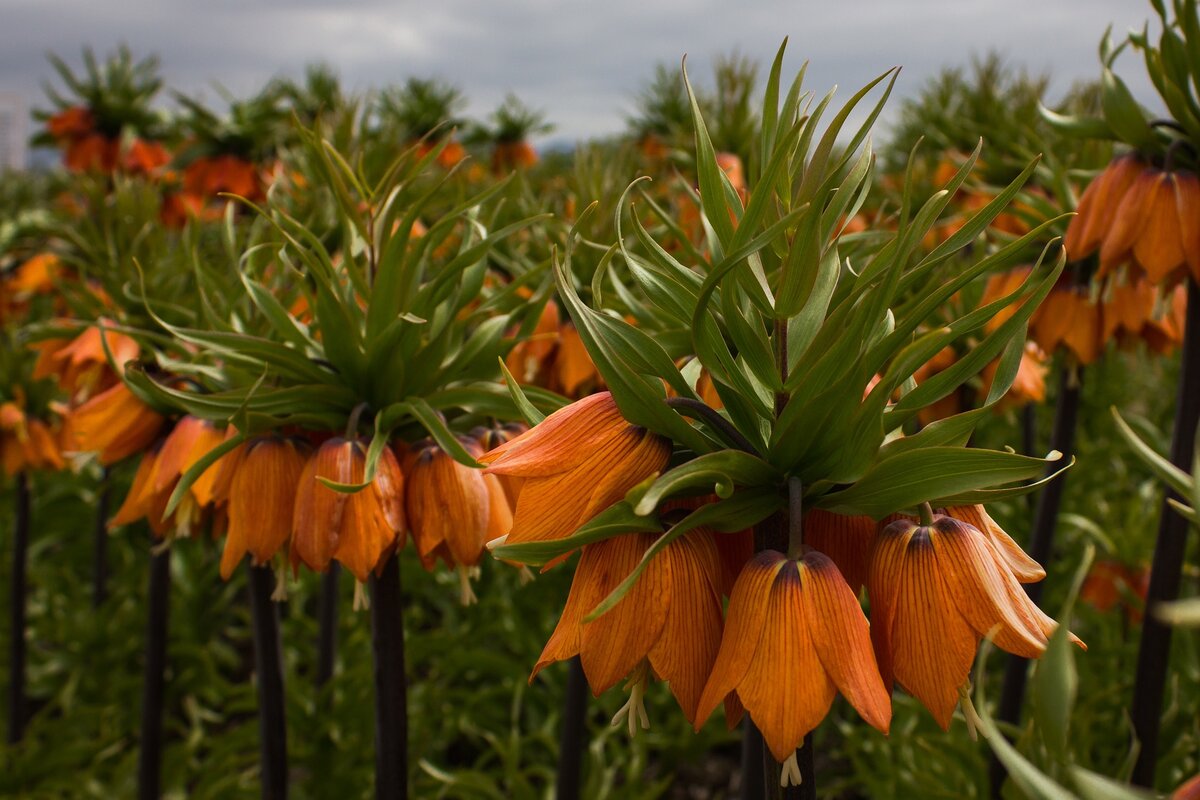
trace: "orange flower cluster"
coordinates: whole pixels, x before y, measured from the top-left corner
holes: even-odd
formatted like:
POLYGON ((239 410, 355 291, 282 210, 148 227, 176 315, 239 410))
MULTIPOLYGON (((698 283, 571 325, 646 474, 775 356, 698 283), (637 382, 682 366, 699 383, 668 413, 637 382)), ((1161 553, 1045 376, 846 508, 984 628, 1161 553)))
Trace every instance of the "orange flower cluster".
POLYGON ((70 400, 63 410, 62 449, 66 452, 97 452, 99 462, 106 467, 145 450, 157 438, 165 420, 135 395, 123 382, 121 376, 125 363, 138 357, 140 348, 135 340, 108 327, 112 323, 102 319, 99 325, 89 327, 73 339, 51 339, 37 344, 38 356, 33 372, 34 378, 53 378, 70 400), (109 362, 109 353, 116 368, 109 362))
MULTIPOLYGON (((629 677, 630 702, 617 717, 626 716, 631 730, 647 721, 641 703, 650 676, 666 681, 688 720, 699 727, 722 701, 732 725, 744 709, 752 715, 775 759, 785 763, 784 782, 799 778, 793 752, 827 714, 834 695, 840 691, 869 723, 885 733, 891 721, 890 687, 898 681, 927 707, 941 726, 947 727, 962 694, 979 641, 995 629, 997 646, 1028 658, 1040 656, 1056 624, 1028 600, 1019 583, 1041 580, 1045 574, 979 505, 945 509, 926 526, 899 514, 882 522, 813 510, 804 515, 805 553, 797 559, 766 550, 750 558, 750 533, 722 534, 699 527, 673 540, 645 565, 642 574, 617 603, 589 621, 596 609, 641 563, 657 536, 643 533, 621 535, 583 546, 566 607, 530 678, 549 664, 579 655, 592 690, 597 695, 629 677), (857 598, 864 583, 870 596, 873 621, 869 624, 857 598), (731 597, 723 616, 721 595, 731 597)), ((664 468, 670 452, 665 442, 625 421, 608 393, 583 399, 546 418, 540 425, 483 455, 489 473, 523 478, 509 543, 563 539, 634 486, 664 468)))
MULTIPOLYGON (((1069 276, 1062 278, 1029 320, 1030 337, 1047 353, 1053 353, 1061 347, 1068 351, 1083 365, 1094 363, 1103 353, 1107 342, 1114 341, 1121 347, 1131 347, 1141 341, 1157 353, 1167 353, 1181 342, 1187 293, 1180 285, 1163 291, 1143 278, 1130 275, 1125 280, 1109 279, 1097 298, 1086 287, 1074 285, 1069 276)), ((1029 267, 991 276, 980 304, 990 303, 1014 291, 1029 276, 1029 267)), ((994 330, 1013 312, 1005 310, 988 323, 987 330, 994 330)))
POLYGON ((1099 251, 1099 276, 1103 277, 1121 267, 1127 267, 1134 279, 1144 278, 1154 285, 1171 286, 1180 282, 1189 274, 1200 281, 1200 209, 1200 178, 1188 171, 1159 169, 1134 152, 1114 159, 1084 192, 1066 234, 1064 245, 1071 260, 1079 260, 1099 251))
POLYGON ((122 505, 109 523, 110 527, 124 526, 144 518, 157 538, 186 537, 196 530, 215 503, 214 484, 217 476, 216 465, 210 466, 199 481, 195 482, 169 518, 165 516, 167 505, 180 477, 226 438, 226 432, 207 421, 185 415, 165 437, 147 448, 143 445, 128 453, 144 451, 132 483, 122 505))
POLYGON ((61 469, 64 465, 56 435, 46 423, 35 417, 29 417, 24 410, 24 401, 18 391, 16 399, 0 403, 0 463, 6 475, 10 477, 22 471, 33 469, 61 469))
POLYGON ((578 331, 570 320, 561 320, 557 304, 551 299, 546 305, 531 336, 515 345, 506 358, 506 367, 521 384, 543 387, 572 398, 577 398, 592 393, 602 386, 603 382, 585 347, 578 331))
POLYGON ((76 105, 65 109, 47 120, 47 132, 63 150, 64 164, 69 171, 111 173, 119 167, 128 174, 156 175, 170 160, 170 155, 160 143, 134 138, 122 153, 120 138, 108 136, 96 129, 96 122, 91 110, 76 105))

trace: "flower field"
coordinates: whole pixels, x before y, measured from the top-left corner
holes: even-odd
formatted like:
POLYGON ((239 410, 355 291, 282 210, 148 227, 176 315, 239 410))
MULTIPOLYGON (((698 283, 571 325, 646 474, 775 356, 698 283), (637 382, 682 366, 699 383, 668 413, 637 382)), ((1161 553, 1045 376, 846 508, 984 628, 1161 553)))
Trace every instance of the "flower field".
POLYGON ((665 64, 644 82, 625 134, 539 153, 553 115, 510 95, 486 119, 465 119, 462 90, 432 77, 351 93, 325 65, 214 107, 165 86, 154 57, 85 52, 81 70, 52 56, 34 143, 60 154, 55 169, 6 173, 0 183, 0 583, 4 588, 0 797, 329 798, 1200 798, 1200 453, 1200 12, 1194 2, 1153 0, 1146 30, 1101 42, 1095 82, 1055 94, 1048 80, 988 55, 941 75, 897 101, 898 68, 838 95, 782 68, 786 51, 717 59, 711 74, 665 64), (1150 79, 1152 109, 1127 87, 1150 79))

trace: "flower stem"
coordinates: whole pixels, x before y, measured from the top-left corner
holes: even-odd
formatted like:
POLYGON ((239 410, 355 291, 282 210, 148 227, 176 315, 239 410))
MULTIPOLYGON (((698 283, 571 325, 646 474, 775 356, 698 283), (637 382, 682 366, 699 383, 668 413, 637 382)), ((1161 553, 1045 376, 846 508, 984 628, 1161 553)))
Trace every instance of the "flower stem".
MULTIPOLYGON (((1081 396, 1083 368, 1065 358, 1059 365, 1059 382, 1051 440, 1051 448, 1063 453, 1063 460, 1069 460, 1073 452, 1081 396)), ((1038 497, 1033 526, 1029 542, 1029 556, 1048 569, 1065 483, 1065 476, 1060 476, 1045 487, 1038 497)), ((1015 725, 1019 723, 1028 674, 1029 660, 1010 654, 1006 665, 997 713, 998 721, 1015 725)), ((993 753, 990 757, 991 796, 999 799, 1007 771, 993 753)), ((1027 595, 1036 603, 1040 598, 1043 582, 1024 584, 1027 595)), ((1053 465, 1049 470, 1058 469, 1053 465)))
POLYGON ((261 567, 250 567, 249 586, 259 709, 260 744, 261 796, 266 800, 285 800, 288 794, 287 752, 283 675, 277 606, 272 597, 275 579, 270 565, 261 567))
POLYGON ((147 619, 141 717, 141 742, 138 765, 138 800, 157 800, 160 796, 160 784, 162 753, 166 656, 170 591, 170 569, 171 547, 161 547, 152 549, 149 567, 147 603, 147 619))
POLYGON ((788 548, 787 555, 789 559, 797 560, 802 556, 803 542, 803 528, 802 524, 803 510, 803 486, 799 477, 791 476, 788 480, 788 495, 789 501, 788 524, 788 548))
POLYGON ((29 544, 31 499, 28 475, 23 471, 15 475, 15 490, 13 556, 10 595, 11 620, 10 625, 11 637, 8 718, 8 743, 15 744, 22 739, 27 714, 25 684, 26 648, 27 554, 29 544))
POLYGON ((752 444, 727 420, 720 413, 703 402, 692 398, 674 397, 666 399, 667 405, 682 414, 706 422, 725 438, 727 442, 738 449, 757 456, 757 452, 752 444))
POLYGON ((101 479, 97 490, 93 532, 93 571, 92 604, 93 608, 99 608, 106 600, 109 567, 107 549, 109 535, 107 521, 111 489, 110 472, 106 467, 102 473, 101 479))
POLYGON ((582 763, 586 745, 586 719, 587 685, 580 658, 576 656, 570 660, 567 682, 563 702, 563 711, 560 733, 560 743, 556 777, 556 800, 579 800, 581 788, 582 763))
POLYGON ((934 514, 931 506, 929 502, 924 502, 919 505, 918 509, 921 526, 929 526, 933 524, 934 520, 934 514))
POLYGON ((743 732, 741 758, 741 800, 761 800, 764 796, 764 771, 760 766, 763 762, 764 746, 761 733, 747 714, 742 721, 743 732))
MULTIPOLYGON (((1155 610, 1162 603, 1178 598, 1189 530, 1188 522, 1166 501, 1175 494, 1169 491, 1163 503, 1146 600, 1146 613, 1140 642, 1131 711, 1133 726, 1140 748, 1132 776, 1133 784, 1149 787, 1154 785, 1159 733, 1172 630, 1157 617, 1155 610)), ((1188 279, 1186 320, 1175 422, 1170 453, 1171 463, 1186 471, 1192 468, 1195 449, 1195 436, 1200 418, 1200 287, 1194 279, 1188 279)))
POLYGON ((315 677, 316 686, 321 689, 333 675, 337 646, 337 634, 340 564, 333 560, 326 572, 321 576, 318 603, 318 627, 317 660, 315 677))
POLYGON ((407 716, 406 679, 404 651, 403 608, 398 557, 392 556, 382 568, 379 575, 370 577, 371 601, 370 607, 376 695, 375 755, 377 800, 405 800, 408 796, 407 716))

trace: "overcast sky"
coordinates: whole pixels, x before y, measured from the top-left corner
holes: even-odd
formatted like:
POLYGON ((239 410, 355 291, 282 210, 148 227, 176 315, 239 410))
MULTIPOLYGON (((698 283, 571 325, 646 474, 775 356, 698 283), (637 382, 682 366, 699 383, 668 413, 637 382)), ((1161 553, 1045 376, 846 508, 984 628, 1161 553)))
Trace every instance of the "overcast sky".
MULTIPOLYGON (((1098 75, 1097 44, 1109 23, 1118 32, 1141 26, 1154 12, 1144 0, 849 0, 840 3, 809 0, 438 0, 421 3, 393 0, 0 0, 0 91, 19 92, 30 106, 42 103, 41 84, 54 76, 44 54, 56 52, 75 66, 85 44, 102 54, 125 42, 139 55, 157 53, 168 85, 216 102, 213 81, 237 93, 252 93, 275 75, 299 75, 306 63, 321 60, 333 66, 352 90, 398 82, 411 75, 440 76, 460 86, 471 100, 468 115, 484 116, 511 90, 547 113, 558 129, 550 138, 569 141, 622 130, 633 96, 660 61, 675 64, 687 52, 692 75, 708 76, 713 56, 736 50, 768 64, 784 35, 790 36, 788 71, 810 60, 806 86, 820 94, 837 83, 841 98, 894 64, 904 67, 896 88, 899 96, 913 95, 941 66, 967 63, 971 56, 996 48, 1015 64, 1054 74, 1056 90, 1098 75)), ((1123 75, 1138 76, 1145 70, 1134 57, 1121 59, 1123 75)), ((1131 80, 1140 98, 1149 99, 1145 81, 1131 80)))

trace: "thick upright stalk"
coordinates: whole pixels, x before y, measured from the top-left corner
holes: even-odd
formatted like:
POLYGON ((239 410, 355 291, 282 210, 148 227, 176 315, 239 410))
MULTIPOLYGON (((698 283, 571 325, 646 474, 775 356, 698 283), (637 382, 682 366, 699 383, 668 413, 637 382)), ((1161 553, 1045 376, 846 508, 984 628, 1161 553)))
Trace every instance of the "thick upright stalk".
POLYGON ((318 629, 317 658, 315 678, 316 686, 321 689, 333 675, 337 644, 337 633, 340 565, 333 561, 321 578, 318 602, 318 629))
POLYGON ((93 532, 93 573, 92 602, 93 608, 99 608, 106 600, 109 568, 108 561, 108 518, 111 487, 109 471, 105 467, 97 490, 93 532))
POLYGON ((764 771, 761 766, 764 758, 764 744, 761 733, 747 714, 742 721, 743 732, 741 756, 741 800, 760 800, 765 796, 764 783, 764 771))
POLYGON ((271 598, 275 578, 272 570, 268 567, 250 567, 249 586, 257 683, 260 744, 261 796, 266 800, 285 800, 288 794, 287 752, 283 674, 277 605, 271 598))
POLYGON ((557 767, 555 796, 557 800, 578 800, 581 793, 582 765, 586 741, 587 684, 580 658, 576 656, 569 661, 568 677, 563 700, 563 713, 561 722, 559 755, 557 767))
POLYGON ((161 768, 163 739, 164 698, 170 588, 170 567, 171 549, 167 547, 152 555, 150 559, 147 602, 147 620, 141 716, 141 743, 138 766, 138 799, 143 800, 156 800, 160 795, 161 768))
POLYGON ((378 575, 371 578, 371 623, 375 673, 376 701, 376 722, 375 733, 376 755, 376 800, 401 800, 408 797, 406 682, 401 588, 398 557, 391 557, 378 575))
MULTIPOLYGON (((1062 453, 1063 460, 1069 460, 1073 452, 1082 386, 1083 367, 1063 362, 1059 368, 1059 382, 1050 447, 1062 453)), ((1030 556, 1045 567, 1049 566, 1066 477, 1061 476, 1044 487, 1039 496, 1028 551, 1030 556)), ((1006 665, 997 717, 1002 723, 1019 724, 1029 668, 1028 660, 1010 654, 1006 665)), ((991 796, 998 799, 1007 774, 1002 764, 992 754, 990 761, 991 796)), ((1035 603, 1039 601, 1043 583, 1038 582, 1024 585, 1025 591, 1035 603)), ((1050 467, 1051 471, 1059 468, 1059 463, 1050 467)))
POLYGON ((11 744, 21 740, 27 718, 27 711, 25 687, 26 642, 27 563, 30 529, 30 488, 27 474, 23 471, 16 474, 14 496, 14 525, 12 575, 10 591, 11 633, 8 730, 7 741, 11 744))
MULTIPOLYGON (((1152 788, 1154 783, 1163 695, 1166 684, 1172 629, 1158 619, 1154 612, 1160 603, 1174 600, 1178 597, 1189 529, 1188 524, 1164 499, 1153 559, 1146 603, 1148 612, 1145 616, 1139 649, 1131 712, 1133 726, 1140 748, 1131 780, 1138 785, 1152 788)), ((1187 471, 1192 470, 1195 448, 1195 437, 1200 416, 1200 288, 1195 280, 1189 279, 1185 331, 1174 428, 1170 454, 1171 463, 1187 471)))

